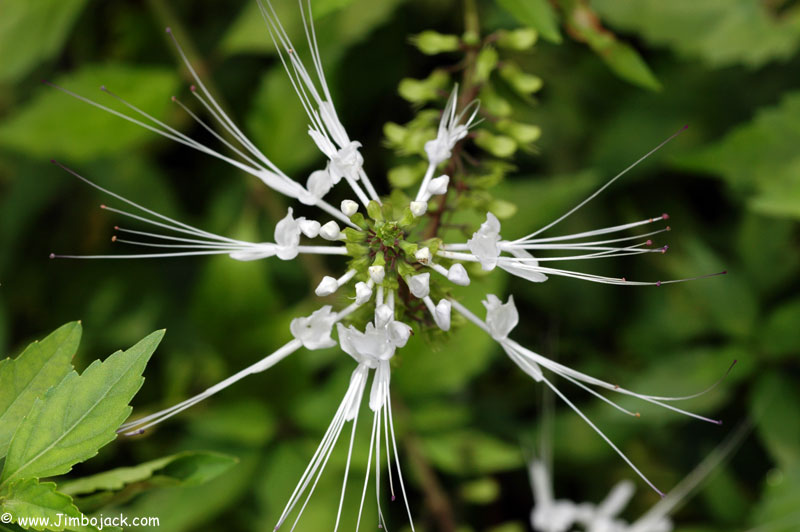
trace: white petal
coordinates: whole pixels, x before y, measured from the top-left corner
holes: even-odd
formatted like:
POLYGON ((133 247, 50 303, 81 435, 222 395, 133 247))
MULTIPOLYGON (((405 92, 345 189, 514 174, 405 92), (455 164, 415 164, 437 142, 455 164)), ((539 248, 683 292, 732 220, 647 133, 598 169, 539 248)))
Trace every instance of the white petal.
POLYGON ((383 266, 374 265, 368 268, 369 275, 371 279, 374 283, 379 285, 383 282, 385 275, 385 270, 383 266))
POLYGON ((412 213, 415 217, 419 217, 424 215, 426 213, 428 204, 424 201, 412 201, 409 206, 412 213))
POLYGON ((428 264, 431 259, 431 253, 430 249, 426 247, 421 247, 423 248, 419 248, 415 254, 415 258, 422 264, 428 264))
POLYGON ((335 346, 336 342, 331 337, 332 328, 333 324, 336 320, 336 313, 331 312, 332 306, 326 305, 309 316, 295 318, 290 324, 290 331, 295 338, 301 341, 306 348, 312 350, 335 346))
POLYGON ((408 285, 411 292, 415 297, 421 299, 427 296, 430 291, 430 273, 426 272, 412 276, 408 280, 408 285))
POLYGON ((442 175, 431 180, 427 188, 427 192, 433 195, 441 195, 446 193, 448 188, 449 182, 449 176, 445 175, 442 175))
POLYGON ((436 305, 436 316, 435 316, 437 325, 443 330, 445 331, 449 330, 450 326, 451 318, 451 304, 449 300, 443 299, 436 305))
POLYGON ((320 236, 325 239, 330 241, 334 241, 338 240, 341 232, 339 226, 335 221, 331 220, 325 224, 320 228, 320 236))
POLYGON ((333 185, 329 172, 326 170, 318 170, 311 173, 307 181, 307 188, 310 194, 319 199, 325 196, 331 189, 333 185))
POLYGON ((376 327, 380 329, 385 327, 394 317, 394 312, 387 304, 383 304, 376 307, 375 312, 375 323, 376 327))
POLYGON ((463 286, 467 286, 470 284, 470 280, 466 270, 463 265, 459 263, 455 263, 449 268, 447 277, 449 281, 457 285, 463 286))
POLYGON ((513 296, 509 296, 508 300, 504 305, 494 294, 487 294, 487 298, 483 303, 487 310, 486 325, 492 337, 498 341, 503 341, 518 323, 519 319, 519 315, 513 300, 513 296))
POLYGON ((373 291, 366 282, 357 282, 355 286, 356 294, 355 303, 360 305, 367 302, 371 298, 373 291))
POLYGON ((390 340, 395 346, 401 348, 405 346, 412 332, 412 328, 408 325, 399 321, 391 321, 387 328, 390 340))
POLYGON ((321 225, 318 221, 312 220, 308 220, 304 218, 298 219, 298 223, 302 233, 309 238, 316 238, 319 234, 321 225))
POLYGON ((338 280, 330 276, 325 276, 318 285, 315 290, 315 294, 320 297, 324 297, 330 295, 334 293, 338 290, 339 286, 337 281, 338 280))
POLYGON ((358 204, 352 200, 346 199, 341 202, 341 210, 345 216, 350 217, 358 211, 358 204))

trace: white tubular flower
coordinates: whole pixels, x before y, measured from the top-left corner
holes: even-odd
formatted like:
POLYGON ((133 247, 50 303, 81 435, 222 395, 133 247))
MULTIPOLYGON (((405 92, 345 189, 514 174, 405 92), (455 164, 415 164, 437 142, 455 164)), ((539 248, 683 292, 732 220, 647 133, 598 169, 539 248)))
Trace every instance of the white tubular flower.
POLYGON ((421 264, 426 265, 431 261, 432 255, 428 247, 421 247, 415 252, 415 256, 416 260, 420 262, 421 264))
POLYGON ((375 310, 375 326, 380 329, 384 328, 393 320, 394 316, 394 311, 387 304, 383 304, 377 306, 375 310))
POLYGON ((451 157, 454 146, 467 135, 471 124, 477 114, 478 108, 477 102, 469 106, 460 113, 456 115, 457 97, 457 86, 453 91, 444 110, 438 129, 436 138, 425 143, 424 149, 432 166, 436 166, 451 157))
POLYGON ((332 220, 321 226, 319 235, 326 240, 335 241, 340 239, 341 231, 338 224, 332 220))
POLYGON ((293 260, 299 253, 298 249, 301 231, 300 226, 297 221, 292 217, 293 209, 290 207, 285 217, 276 224, 274 235, 277 246, 277 256, 283 260, 293 260))
POLYGON ((482 303, 486 307, 487 313, 486 324, 489 330, 490 335, 497 341, 502 341, 506 339, 508 335, 515 327, 518 323, 519 319, 519 315, 514 303, 513 296, 510 295, 507 302, 504 305, 499 298, 492 294, 487 294, 487 299, 482 303))
POLYGON ((383 281, 385 277, 385 267, 378 265, 373 265, 368 268, 368 271, 370 278, 376 285, 380 285, 383 281))
POLYGON ((358 204, 354 201, 346 199, 341 202, 340 210, 347 216, 350 217, 358 211, 358 204))
POLYGON ((490 271, 494 269, 497 265, 500 254, 500 250, 498 246, 500 239, 500 222, 491 212, 487 212, 486 220, 467 242, 467 247, 477 258, 481 264, 483 270, 490 271))
POLYGON ((457 285, 462 286, 467 286, 470 284, 470 280, 466 270, 463 265, 459 263, 454 263, 449 269, 446 274, 449 281, 457 285))
POLYGON ((408 325, 399 321, 391 321, 387 326, 387 332, 389 336, 389 340, 398 348, 401 348, 405 346, 413 331, 413 329, 408 325))
POLYGON ((297 220, 300 227, 301 231, 306 237, 311 238, 315 238, 319 235, 321 227, 320 222, 313 220, 308 220, 302 217, 297 220))
POLYGON ((430 289, 430 273, 425 273, 419 274, 409 277, 408 284, 410 290, 414 297, 421 299, 429 295, 430 289))
POLYGON ((330 158, 329 173, 334 184, 338 183, 344 176, 353 181, 357 180, 362 169, 364 160, 359 150, 361 143, 356 141, 352 141, 336 152, 330 158))
POLYGON ((330 276, 324 276, 320 282, 315 290, 315 294, 320 297, 324 297, 330 295, 334 293, 338 290, 339 286, 336 279, 330 276))
POLYGON ((376 327, 373 323, 368 323, 363 333, 352 326, 344 327, 341 323, 337 325, 340 345, 343 351, 351 356, 359 363, 371 369, 375 369, 380 361, 387 361, 394 355, 396 347, 386 328, 376 327))
POLYGON ((449 183, 449 179, 450 179, 448 175, 442 175, 433 179, 432 179, 427 188, 427 192, 433 195, 442 195, 446 193, 448 188, 449 183))
POLYGON ((437 324, 442 330, 446 331, 450 329, 451 319, 451 302, 445 299, 441 299, 437 305, 436 304, 435 315, 437 324))
POLYGON ((355 286, 356 294, 355 299, 355 303, 359 305, 366 303, 372 296, 373 292, 372 288, 368 284, 364 282, 358 282, 355 286))
POLYGON ((337 320, 337 315, 333 312, 331 305, 326 305, 306 317, 299 317, 292 320, 290 324, 290 330, 293 336, 302 343, 304 347, 312 350, 326 348, 336 345, 336 342, 332 339, 331 334, 333 325, 337 320))
POLYGON ((409 206, 412 213, 416 218, 422 216, 426 213, 428 205, 426 201, 412 201, 409 206))
POLYGON ((309 196, 304 202, 301 197, 301 201, 306 204, 313 204, 324 197, 330 191, 334 184, 328 171, 326 170, 317 170, 311 173, 307 181, 306 188, 309 196))

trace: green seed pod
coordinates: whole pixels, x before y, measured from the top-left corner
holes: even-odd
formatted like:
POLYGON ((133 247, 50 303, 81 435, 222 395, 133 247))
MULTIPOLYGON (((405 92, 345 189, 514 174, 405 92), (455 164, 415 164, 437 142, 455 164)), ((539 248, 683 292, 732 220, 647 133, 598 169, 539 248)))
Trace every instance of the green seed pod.
POLYGON ((540 90, 543 84, 542 80, 537 76, 523 72, 516 64, 507 61, 500 69, 500 75, 515 91, 523 95, 528 96, 540 90))
POLYGON ((501 30, 498 34, 497 42, 498 46, 506 49, 518 51, 525 51, 531 49, 535 44, 538 38, 538 33, 533 28, 520 28, 513 30, 501 30))
POLYGON ((479 130, 476 135, 474 140, 475 144, 496 157, 503 158, 509 157, 515 153, 518 147, 517 143, 513 138, 503 135, 495 135, 485 130, 479 130))

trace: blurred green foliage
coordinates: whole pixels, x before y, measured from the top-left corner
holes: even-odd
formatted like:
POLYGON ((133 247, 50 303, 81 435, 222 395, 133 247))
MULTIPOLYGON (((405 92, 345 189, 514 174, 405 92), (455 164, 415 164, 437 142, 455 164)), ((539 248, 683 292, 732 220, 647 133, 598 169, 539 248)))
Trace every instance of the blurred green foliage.
MULTIPOLYGON (((479 1, 482 32, 536 28, 541 40, 514 59, 520 72, 541 78, 534 98, 506 98, 514 122, 540 126, 536 152, 520 151, 493 196, 515 204, 517 213, 503 222, 503 236, 514 237, 549 222, 687 122, 690 129, 565 223, 562 232, 576 232, 669 212, 669 254, 586 265, 586 271, 648 280, 680 278, 727 269, 728 276, 655 289, 600 286, 562 278, 535 285, 491 274, 461 294, 473 309, 486 291, 513 293, 523 320, 513 336, 526 346, 587 372, 642 392, 666 395, 693 393, 719 378, 734 359, 740 361, 719 388, 683 406, 726 422, 721 428, 623 400, 622 405, 642 412, 641 419, 629 418, 562 382, 558 384, 664 489, 673 485, 710 451, 739 419, 751 416, 757 429, 721 473, 675 516, 680 530, 711 531, 749 530, 792 531, 800 527, 800 443, 798 377, 800 373, 800 238, 800 106, 796 72, 800 65, 800 6, 791 0, 479 1)), ((128 198, 199 227, 235 237, 264 239, 286 206, 252 178, 39 84, 42 76, 117 109, 117 101, 96 89, 102 84, 179 130, 203 137, 203 131, 168 101, 172 93, 188 101, 188 80, 162 30, 170 25, 222 103, 268 155, 300 181, 323 163, 305 132, 305 117, 283 72, 254 1, 11 1, 0 6, 0 352, 12 352, 64 322, 80 317, 88 329, 75 366, 89 365, 83 355, 133 343, 154 328, 170 330, 148 367, 146 383, 135 401, 141 413, 156 410, 204 389, 287 341, 289 320, 315 308, 310 289, 326 272, 340 270, 338 261, 238 263, 223 258, 152 261, 48 261, 50 251, 97 254, 113 251, 109 238, 119 218, 95 207, 105 199, 47 162, 55 157, 128 198)), ((532 501, 523 461, 539 430, 541 389, 512 365, 484 334, 465 326, 445 345, 434 348, 417 337, 401 352, 394 376, 395 415, 414 513, 421 530, 440 530, 439 508, 431 504, 432 493, 443 495, 462 530, 526 530, 532 501)), ((333 349, 303 353, 218 395, 145 436, 118 440, 75 471, 84 476, 202 449, 238 456, 240 463, 206 485, 173 488, 165 480, 155 492, 118 499, 128 515, 159 515, 162 531, 271 529, 325 428, 347 384, 352 362, 333 349)), ((455 56, 426 56, 410 44, 410 36, 432 30, 444 35, 462 35, 461 2, 323 0, 314 3, 325 69, 343 122, 363 144, 367 170, 408 187, 415 169, 388 172, 402 162, 385 145, 400 138, 413 154, 415 142, 384 124, 407 124, 418 115, 405 99, 427 88, 397 86, 402 79, 424 79, 455 56)), ((617 479, 633 476, 613 452, 570 410, 558 404, 553 437, 557 496, 598 502, 617 479)), ((336 451, 302 520, 303 530, 328 530, 335 515, 345 455, 336 451)), ((291 32, 299 29, 295 2, 278 0, 275 5, 291 32)), ((658 499, 642 487, 628 514, 634 518, 658 499)), ((352 479, 366 469, 366 437, 358 440, 352 479)), ((391 504, 389 523, 405 523, 402 507, 391 504)), ((359 489, 349 489, 345 509, 357 508, 359 489)), ((355 510, 344 513, 343 529, 354 528, 355 510)), ((372 505, 366 504, 365 522, 375 519, 372 505)))

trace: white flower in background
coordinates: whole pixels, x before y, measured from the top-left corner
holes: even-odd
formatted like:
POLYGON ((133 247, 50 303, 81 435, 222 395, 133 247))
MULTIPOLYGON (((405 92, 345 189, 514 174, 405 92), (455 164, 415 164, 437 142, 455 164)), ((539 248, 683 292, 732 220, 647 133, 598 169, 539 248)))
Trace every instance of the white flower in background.
POLYGON ((619 517, 635 493, 634 484, 627 479, 617 483, 601 503, 596 505, 588 502, 577 503, 570 500, 554 498, 551 475, 545 460, 536 458, 529 463, 529 476, 534 498, 534 507, 531 513, 530 520, 533 530, 539 532, 570 532, 574 530, 582 530, 588 532, 673 532, 674 526, 669 517, 738 447, 751 430, 750 422, 743 422, 687 476, 672 490, 640 517, 631 523, 619 517))
MULTIPOLYGON (((66 93, 175 141, 219 159, 258 178, 272 190, 319 209, 320 220, 293 217, 292 207, 274 229, 274 242, 251 243, 213 234, 154 212, 93 183, 64 167, 70 173, 137 211, 104 208, 164 232, 115 227, 125 238, 114 237, 119 242, 160 249, 154 253, 102 256, 57 256, 67 258, 147 258, 223 254, 242 261, 274 257, 289 261, 301 254, 348 256, 349 263, 341 277, 324 276, 315 289, 317 296, 326 297, 353 283, 351 303, 338 311, 326 304, 306 317, 297 317, 289 326, 294 339, 267 357, 180 404, 123 425, 122 432, 138 433, 213 395, 247 375, 264 371, 303 347, 312 350, 336 345, 332 333, 335 324, 339 345, 356 363, 349 385, 329 427, 275 527, 281 527, 304 496, 293 525, 294 529, 347 422, 352 422, 348 467, 363 393, 372 372, 369 407, 373 414, 369 467, 362 494, 363 506, 374 452, 379 525, 385 527, 380 498, 381 440, 385 445, 390 491, 395 498, 391 462, 393 454, 401 491, 405 492, 399 467, 389 392, 392 357, 404 346, 415 328, 451 329, 453 310, 488 333, 523 371, 550 388, 610 444, 635 471, 652 485, 621 451, 549 380, 544 371, 558 375, 629 415, 638 415, 613 403, 589 386, 629 395, 699 419, 716 422, 671 406, 668 401, 693 397, 673 398, 638 394, 568 368, 519 345, 508 337, 520 319, 512 296, 504 303, 492 293, 486 295, 487 320, 481 320, 448 292, 471 283, 465 264, 476 262, 487 272, 497 267, 531 282, 544 282, 551 274, 610 284, 658 285, 662 282, 638 282, 540 265, 554 261, 597 259, 645 253, 663 253, 667 247, 651 249, 651 236, 669 230, 668 226, 636 236, 610 236, 667 219, 667 215, 571 235, 542 238, 537 236, 576 211, 640 161, 629 167, 569 212, 536 232, 511 241, 502 239, 500 222, 492 213, 466 243, 423 240, 417 230, 432 195, 447 196, 450 176, 433 177, 438 166, 449 159, 457 143, 464 139, 479 110, 476 101, 457 112, 457 90, 449 96, 436 136, 424 146, 429 163, 416 197, 406 205, 394 206, 405 213, 399 220, 385 219, 381 199, 364 170, 359 142, 350 139, 339 119, 326 82, 308 5, 300 3, 313 69, 308 71, 269 3, 258 2, 285 68, 308 116, 310 137, 327 159, 326 168, 315 171, 307 179, 305 187, 275 166, 244 134, 223 111, 197 75, 174 37, 173 42, 197 85, 190 92, 232 142, 228 141, 176 98, 172 99, 231 151, 228 156, 187 136, 103 88, 133 114, 127 115, 61 88, 66 93), (429 313, 421 320, 406 324, 397 320, 397 307, 421 303, 429 313), (323 198, 344 179, 358 201, 344 200, 337 209, 323 198), (372 320, 359 328, 351 320, 354 310, 370 305, 372 320), (532 251, 564 251, 572 254, 550 257, 533 257, 532 251), (303 237, 324 242, 305 243, 303 237)), ((347 474, 342 485, 342 502, 347 481, 347 474)), ((557 510, 568 520, 567 510, 557 510)), ((336 527, 343 509, 340 503, 336 527)))

